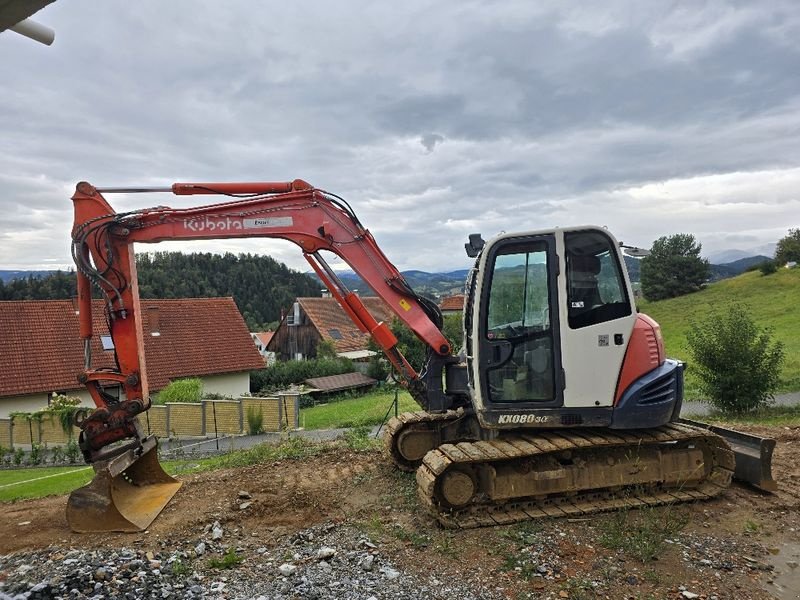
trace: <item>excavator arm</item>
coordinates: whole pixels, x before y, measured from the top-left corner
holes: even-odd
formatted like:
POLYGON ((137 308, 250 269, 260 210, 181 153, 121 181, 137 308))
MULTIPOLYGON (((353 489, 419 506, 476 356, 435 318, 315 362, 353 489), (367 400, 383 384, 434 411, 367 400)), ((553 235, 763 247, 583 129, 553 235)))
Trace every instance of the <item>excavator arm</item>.
POLYGON ((315 188, 300 179, 289 182, 228 183, 177 183, 167 188, 97 188, 85 182, 79 183, 73 198, 75 217, 72 233, 72 254, 77 267, 80 334, 84 342, 85 366, 78 379, 86 385, 97 408, 89 414, 80 414, 75 421, 81 429, 80 444, 85 459, 97 471, 92 483, 71 493, 66 514, 74 531, 138 531, 147 527, 181 485, 161 470, 155 450, 156 440, 142 431, 137 416, 150 407, 139 295, 133 244, 164 241, 262 237, 285 239, 299 246, 308 262, 356 325, 374 338, 422 408, 434 412, 447 410, 454 401, 442 388, 443 370, 458 362, 441 330, 441 315, 435 304, 415 293, 342 198, 315 188), (397 340, 386 323, 376 321, 356 294, 347 289, 321 255, 324 250, 341 257, 429 348, 427 365, 418 374, 397 348, 397 340), (175 209, 163 206, 116 213, 102 194, 142 192, 225 196, 227 201, 193 208, 175 209), (94 368, 91 353, 93 287, 99 290, 115 352, 116 368, 94 368), (109 383, 121 386, 125 397, 120 400, 103 391, 109 383))
POLYGON ((436 305, 414 293, 344 200, 299 180, 290 182, 228 183, 177 183, 167 188, 97 188, 82 181, 73 197, 75 212, 72 252, 78 269, 78 296, 81 332, 85 350, 85 370, 80 379, 90 391, 98 410, 82 421, 84 454, 91 461, 104 457, 104 449, 120 439, 141 437, 136 430, 135 416, 149 408, 146 366, 143 350, 142 325, 133 244, 178 240, 262 237, 287 239, 299 246, 308 262, 357 326, 374 338, 424 408, 437 410, 445 406, 431 406, 426 384, 397 349, 397 340, 386 323, 379 322, 368 312, 358 296, 345 287, 320 253, 326 250, 342 258, 380 296, 393 311, 444 363, 451 354, 450 344, 441 332, 441 318, 436 305), (161 206, 116 214, 102 193, 169 192, 178 195, 202 194, 227 196, 229 201, 194 208, 177 209, 161 206), (92 314, 91 287, 99 288, 105 302, 105 313, 114 344, 118 367, 116 371, 93 369, 91 359, 92 314), (104 394, 102 384, 111 381, 122 385, 126 398, 121 403, 104 394))

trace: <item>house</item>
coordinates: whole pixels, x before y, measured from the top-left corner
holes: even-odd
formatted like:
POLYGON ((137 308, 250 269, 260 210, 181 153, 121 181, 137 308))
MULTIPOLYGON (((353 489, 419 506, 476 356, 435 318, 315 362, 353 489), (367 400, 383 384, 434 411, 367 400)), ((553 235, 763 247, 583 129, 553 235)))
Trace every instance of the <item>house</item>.
MULTIPOLYGON (((267 349, 276 353, 278 360, 304 359, 316 357, 318 344, 322 341, 330 342, 338 355, 355 360, 365 360, 376 353, 368 349, 370 336, 359 329, 341 307, 334 297, 307 297, 296 299, 292 309, 282 320, 268 345, 267 349)), ((377 321, 390 323, 394 316, 388 306, 378 297, 360 297, 362 302, 377 321)))
POLYGON ((273 330, 264 332, 251 332, 251 337, 259 353, 263 358, 266 365, 268 366, 273 364, 276 360, 275 352, 268 351, 267 347, 274 334, 273 330))
MULTIPOLYGON (((164 388, 172 380, 185 377, 199 377, 203 382, 205 392, 236 396, 249 391, 249 371, 264 367, 264 362, 253 343, 245 323, 232 298, 219 298, 156 300, 142 300, 144 348, 150 394, 164 388)), ((94 406, 88 392, 77 382, 77 376, 83 369, 83 343, 79 336, 79 320, 73 302, 69 300, 47 301, 0 301, 0 404, 0 418, 14 411, 34 411, 47 406, 52 393, 57 392, 80 397, 85 405, 94 406)), ((113 343, 108 333, 102 301, 96 299, 93 303, 93 337, 91 341, 93 367, 114 367, 113 343)), ((108 389, 112 394, 120 390, 108 389)))
POLYGON ((441 300, 439 307, 443 315, 456 314, 462 314, 464 306, 465 298, 463 294, 445 297, 441 300))

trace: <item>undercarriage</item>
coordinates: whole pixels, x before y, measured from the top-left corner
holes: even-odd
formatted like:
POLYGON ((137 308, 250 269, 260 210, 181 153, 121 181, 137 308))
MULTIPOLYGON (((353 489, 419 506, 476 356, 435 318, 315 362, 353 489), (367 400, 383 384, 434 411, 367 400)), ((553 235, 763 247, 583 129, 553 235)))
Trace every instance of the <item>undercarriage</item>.
POLYGON ((386 441, 395 462, 404 470, 415 468, 419 497, 434 517, 444 526, 466 528, 510 523, 545 517, 588 514, 615 509, 713 498, 730 486, 736 463, 735 456, 724 438, 703 428, 675 423, 652 429, 623 431, 603 429, 522 430, 495 434, 492 439, 480 439, 482 431, 476 430, 473 419, 460 410, 441 414, 408 413, 390 421, 386 441))

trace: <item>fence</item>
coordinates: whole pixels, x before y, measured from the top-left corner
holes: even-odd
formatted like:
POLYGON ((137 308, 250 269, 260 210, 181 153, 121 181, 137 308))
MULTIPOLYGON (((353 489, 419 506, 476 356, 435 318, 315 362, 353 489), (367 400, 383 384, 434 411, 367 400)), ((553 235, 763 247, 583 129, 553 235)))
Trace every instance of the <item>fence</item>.
MULTIPOLYGON (((286 393, 273 397, 243 397, 237 400, 205 400, 199 403, 170 403, 152 407, 138 418, 144 430, 159 437, 213 437, 217 435, 237 435, 249 433, 248 414, 256 426, 260 416, 261 431, 276 431, 299 428, 299 395, 286 393)), ((70 438, 77 440, 79 430, 75 427, 70 435, 64 431, 57 418, 46 413, 38 413, 32 418, 22 416, 0 419, 0 447, 30 446, 32 442, 55 446, 67 443, 70 438)))

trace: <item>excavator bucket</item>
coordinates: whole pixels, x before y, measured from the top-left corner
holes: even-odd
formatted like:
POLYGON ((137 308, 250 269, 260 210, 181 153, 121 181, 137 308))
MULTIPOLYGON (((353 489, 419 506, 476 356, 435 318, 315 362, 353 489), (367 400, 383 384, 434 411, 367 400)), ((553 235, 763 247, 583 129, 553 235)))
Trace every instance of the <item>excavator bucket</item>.
POLYGON ((777 491, 778 486, 772 475, 771 469, 773 452, 777 442, 770 438, 762 438, 749 434, 725 428, 687 419, 680 419, 679 422, 698 427, 704 428, 724 438, 731 448, 735 457, 735 470, 733 476, 737 480, 745 482, 764 491, 771 492, 777 491))
POLYGON ((137 532, 146 529, 158 515, 181 486, 181 482, 177 481, 165 472, 158 461, 156 439, 151 437, 143 442, 141 455, 131 449, 113 458, 94 464, 95 476, 90 483, 72 492, 69 497, 67 508, 67 521, 72 530, 79 533, 96 532, 137 532))

